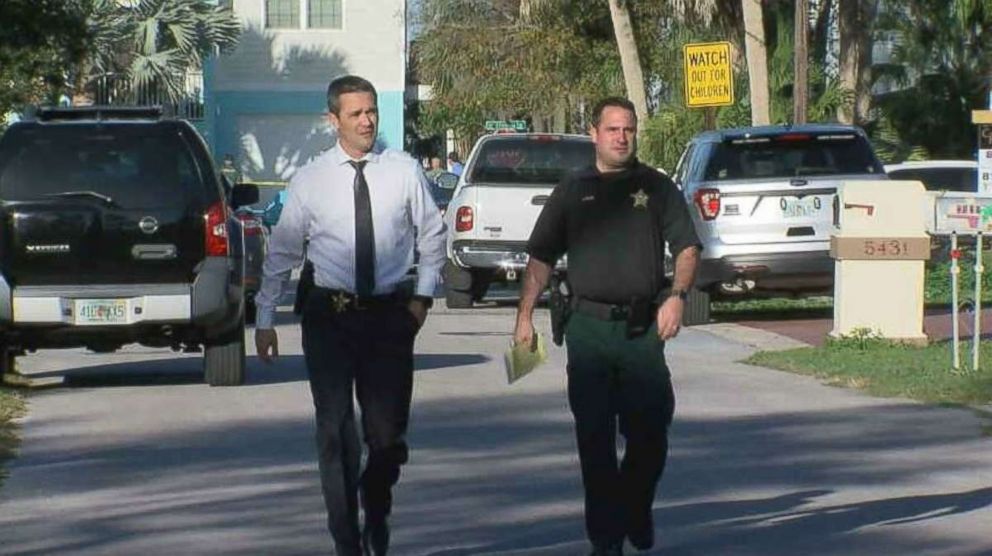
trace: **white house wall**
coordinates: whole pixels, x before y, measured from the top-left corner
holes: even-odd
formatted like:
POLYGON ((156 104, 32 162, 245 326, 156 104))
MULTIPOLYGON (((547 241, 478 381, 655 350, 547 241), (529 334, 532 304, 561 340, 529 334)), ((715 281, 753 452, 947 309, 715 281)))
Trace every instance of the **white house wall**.
POLYGON ((348 74, 360 75, 374 83, 379 95, 380 121, 380 140, 391 147, 403 148, 403 134, 405 71, 405 0, 342 0, 342 29, 264 29, 264 0, 233 0, 233 8, 244 28, 237 50, 210 61, 206 71, 207 132, 216 157, 233 154, 244 175, 259 181, 285 181, 313 156, 331 145, 334 137, 325 122, 327 85, 334 78, 348 74))

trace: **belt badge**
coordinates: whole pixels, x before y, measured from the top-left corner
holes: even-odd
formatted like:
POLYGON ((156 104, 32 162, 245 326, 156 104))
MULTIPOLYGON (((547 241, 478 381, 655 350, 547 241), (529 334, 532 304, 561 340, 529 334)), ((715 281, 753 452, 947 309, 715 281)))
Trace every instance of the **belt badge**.
POLYGON ((337 292, 331 299, 335 312, 339 313, 345 311, 350 303, 349 297, 343 292, 337 292))
POLYGON ((633 207, 636 208, 641 207, 646 209, 649 196, 641 189, 635 193, 630 195, 633 199, 633 207))

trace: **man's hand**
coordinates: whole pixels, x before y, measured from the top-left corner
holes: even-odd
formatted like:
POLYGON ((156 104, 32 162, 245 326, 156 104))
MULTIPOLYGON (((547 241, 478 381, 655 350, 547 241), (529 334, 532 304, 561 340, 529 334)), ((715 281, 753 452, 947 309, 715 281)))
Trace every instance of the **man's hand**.
POLYGON ((423 302, 416 300, 411 300, 408 305, 408 309, 416 319, 418 323, 418 330, 423 327, 427 317, 428 310, 423 302))
POLYGON ((513 340, 515 345, 526 345, 531 346, 534 338, 534 329, 532 320, 521 315, 517 319, 513 340))
POLYGON ((278 355, 278 338, 275 329, 256 329, 255 334, 255 344, 258 357, 264 362, 268 364, 273 362, 278 355))
POLYGON ((670 296, 662 305, 659 309, 657 315, 657 322, 658 336, 662 341, 666 341, 677 336, 680 330, 684 306, 684 301, 677 296, 670 296))

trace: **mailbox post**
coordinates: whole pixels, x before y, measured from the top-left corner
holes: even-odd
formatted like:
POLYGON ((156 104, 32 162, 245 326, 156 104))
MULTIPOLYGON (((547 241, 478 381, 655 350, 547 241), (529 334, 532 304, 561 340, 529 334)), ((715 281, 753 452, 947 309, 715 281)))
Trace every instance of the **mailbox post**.
POLYGON ((835 260, 834 326, 829 335, 836 337, 853 334, 857 329, 869 329, 891 340, 925 344, 927 339, 923 331, 924 288, 925 262, 930 257, 930 240, 926 230, 933 213, 926 210, 928 198, 922 183, 914 181, 849 181, 840 184, 836 218, 839 232, 831 238, 831 255, 835 260))

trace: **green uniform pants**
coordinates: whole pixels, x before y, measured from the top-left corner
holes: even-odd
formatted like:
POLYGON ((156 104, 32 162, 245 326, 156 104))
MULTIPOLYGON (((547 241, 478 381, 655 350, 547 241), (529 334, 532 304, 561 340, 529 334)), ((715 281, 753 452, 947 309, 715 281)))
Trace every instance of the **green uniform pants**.
POLYGON ((575 420, 577 441, 585 493, 585 516, 587 535, 594 545, 603 546, 622 542, 628 532, 653 527, 651 511, 657 484, 664 470, 668 447, 667 435, 674 411, 674 394, 663 351, 665 343, 658 339, 656 325, 652 325, 644 335, 631 339, 626 338, 626 322, 601 320, 581 313, 574 313, 566 328, 568 363, 568 399, 575 420), (618 463, 616 436, 618 428, 625 440, 623 459, 618 463))

